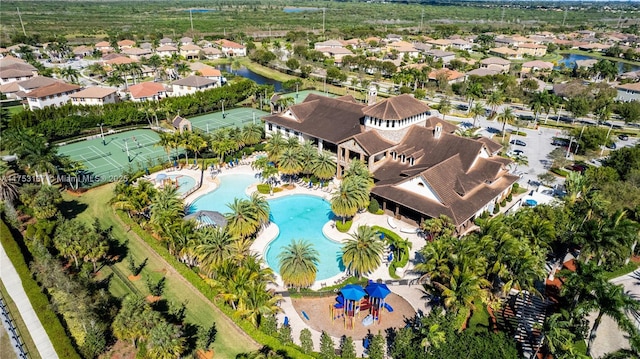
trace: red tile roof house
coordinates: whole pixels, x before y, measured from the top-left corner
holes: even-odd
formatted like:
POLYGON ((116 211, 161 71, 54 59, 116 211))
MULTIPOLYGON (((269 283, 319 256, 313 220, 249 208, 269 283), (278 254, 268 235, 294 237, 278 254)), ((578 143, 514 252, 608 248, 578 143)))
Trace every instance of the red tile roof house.
POLYGON ((69 102, 70 102, 70 95, 79 91, 81 87, 77 85, 69 84, 62 82, 57 82, 43 87, 42 87, 30 92, 25 96, 27 100, 30 110, 41 109, 51 106, 60 106, 69 102))
POLYGON ((61 81, 53 78, 42 76, 36 76, 29 79, 21 81, 16 81, 0 85, 0 92, 4 94, 9 98, 21 99, 25 98, 27 94, 39 88, 53 84, 61 81))
POLYGON ((246 47, 242 45, 235 42, 224 39, 222 39, 215 42, 220 48, 222 52, 227 56, 247 56, 246 47))
POLYGON ((33 66, 27 63, 23 60, 10 56, 6 56, 0 60, 0 85, 12 82, 23 81, 38 75, 37 69, 33 66))
POLYGON ((111 47, 110 43, 107 41, 102 41, 95 44, 95 48, 103 53, 107 53, 112 52, 114 51, 113 47, 111 47))
POLYGON ((90 87, 70 95, 71 100, 74 105, 102 105, 111 103, 115 103, 117 100, 116 89, 112 88, 94 87, 90 87))
POLYGON ((430 107, 408 95, 397 96, 368 106, 357 102, 352 96, 332 98, 311 94, 301 103, 292 106, 281 113, 264 117, 267 136, 278 131, 286 137, 296 137, 316 143, 320 149, 327 149, 337 154, 338 178, 353 159, 361 159, 373 174, 375 185, 370 194, 382 204, 383 210, 397 218, 418 224, 425 219, 446 215, 452 219, 459 233, 466 231, 483 212, 490 211, 509 194, 518 177, 510 174, 507 168, 511 161, 496 154, 503 146, 487 138, 473 139, 461 137, 453 134, 457 127, 430 115, 430 107))
POLYGON ((130 98, 133 102, 156 101, 161 99, 167 97, 167 91, 163 84, 154 82, 144 82, 135 85, 129 86, 128 90, 130 98))

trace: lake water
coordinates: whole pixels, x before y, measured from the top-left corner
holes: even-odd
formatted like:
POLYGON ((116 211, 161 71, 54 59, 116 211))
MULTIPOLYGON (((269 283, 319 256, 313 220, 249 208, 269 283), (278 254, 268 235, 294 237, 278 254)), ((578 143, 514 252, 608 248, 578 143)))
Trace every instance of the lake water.
POLYGON ((254 72, 245 67, 233 70, 230 65, 219 65, 215 67, 220 70, 253 80, 255 83, 262 85, 266 84, 273 85, 276 92, 282 92, 282 83, 276 80, 265 77, 254 72))
POLYGON ((283 10, 283 12, 288 13, 292 13, 309 12, 313 12, 322 10, 320 8, 306 7, 285 7, 283 10))
MULTIPOLYGON (((581 60, 596 59, 589 56, 577 54, 564 54, 562 60, 558 61, 558 65, 564 64, 568 68, 574 68, 576 60, 581 60)), ((632 65, 620 62, 617 62, 618 68, 619 73, 621 73, 640 70, 640 66, 632 65)))
POLYGON ((198 13, 203 13, 214 12, 217 10, 211 9, 189 9, 187 10, 183 10, 187 12, 198 13))

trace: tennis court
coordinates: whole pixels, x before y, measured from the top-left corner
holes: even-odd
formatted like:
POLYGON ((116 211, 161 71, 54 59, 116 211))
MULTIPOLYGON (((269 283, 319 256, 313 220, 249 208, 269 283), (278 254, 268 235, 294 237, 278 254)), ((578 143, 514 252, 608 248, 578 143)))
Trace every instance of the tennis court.
MULTIPOLYGON (((83 162, 86 171, 106 181, 118 180, 124 169, 143 169, 168 161, 167 153, 163 147, 155 146, 159 139, 158 134, 151 130, 140 129, 109 135, 105 135, 104 142, 100 136, 90 139, 61 146, 58 153, 69 156, 73 160, 83 162)), ((173 161, 176 151, 171 150, 173 161)))
POLYGON ((290 97, 294 99, 294 104, 296 104, 300 103, 310 94, 314 94, 322 96, 331 97, 337 97, 334 95, 329 93, 325 93, 321 91, 313 90, 303 90, 296 93, 295 91, 293 92, 288 93, 280 94, 281 97, 290 97))
POLYGON ((220 128, 229 127, 242 127, 248 124, 255 123, 260 123, 260 118, 270 113, 250 108, 235 108, 224 111, 224 117, 222 112, 211 113, 206 115, 189 118, 189 120, 194 128, 197 128, 205 132, 213 131, 220 128))

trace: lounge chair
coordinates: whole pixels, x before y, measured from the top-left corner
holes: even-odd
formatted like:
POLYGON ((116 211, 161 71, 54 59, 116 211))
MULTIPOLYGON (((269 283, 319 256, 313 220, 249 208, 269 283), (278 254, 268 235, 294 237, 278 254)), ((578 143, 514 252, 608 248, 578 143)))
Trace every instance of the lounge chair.
POLYGON ((387 217, 387 221, 389 226, 394 229, 397 228, 397 225, 392 217, 387 217))
POLYGON ((412 234, 417 233, 417 228, 404 228, 404 227, 400 229, 400 232, 406 233, 410 233, 412 234))

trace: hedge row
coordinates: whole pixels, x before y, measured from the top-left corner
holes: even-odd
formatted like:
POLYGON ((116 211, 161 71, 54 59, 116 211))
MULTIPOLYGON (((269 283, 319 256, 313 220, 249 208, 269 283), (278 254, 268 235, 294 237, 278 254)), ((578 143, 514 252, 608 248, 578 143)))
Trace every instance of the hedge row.
POLYGON ((32 306, 47 334, 56 352, 60 358, 77 359, 81 358, 71 341, 55 312, 51 309, 49 301, 47 297, 41 290, 40 286, 33 278, 21 250, 12 233, 4 222, 0 220, 0 242, 21 279, 24 290, 32 306))
POLYGON ((244 331, 255 340, 263 345, 267 345, 276 350, 284 350, 290 357, 304 359, 315 357, 302 353, 297 346, 285 346, 279 340, 264 333, 257 329, 249 321, 238 319, 234 314, 234 310, 228 306, 215 300, 216 292, 208 285, 204 281, 201 277, 183 263, 177 260, 174 256, 170 254, 165 246, 142 229, 134 220, 130 218, 122 211, 116 211, 119 217, 127 225, 155 251, 164 259, 181 275, 244 331))

